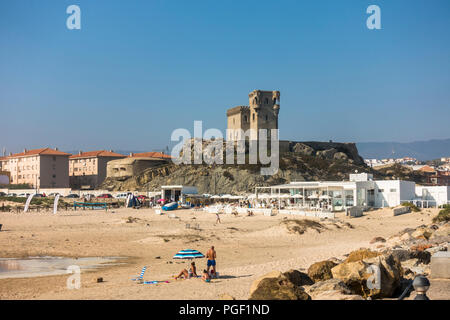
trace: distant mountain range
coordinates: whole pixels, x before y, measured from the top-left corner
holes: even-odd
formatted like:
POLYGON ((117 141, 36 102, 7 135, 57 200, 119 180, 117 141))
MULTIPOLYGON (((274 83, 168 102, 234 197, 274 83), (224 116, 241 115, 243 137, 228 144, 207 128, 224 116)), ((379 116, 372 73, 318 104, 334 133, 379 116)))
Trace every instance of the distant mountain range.
POLYGON ((403 158, 407 156, 415 158, 422 161, 438 159, 442 157, 450 157, 450 139, 444 139, 442 140, 437 140, 419 141, 407 143, 391 142, 370 142, 356 143, 360 155, 365 159, 403 158))

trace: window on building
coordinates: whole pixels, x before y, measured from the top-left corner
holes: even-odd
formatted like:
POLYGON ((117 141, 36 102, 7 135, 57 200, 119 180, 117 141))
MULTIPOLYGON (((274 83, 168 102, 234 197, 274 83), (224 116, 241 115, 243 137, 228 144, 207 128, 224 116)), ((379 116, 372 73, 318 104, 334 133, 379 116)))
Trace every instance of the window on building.
POLYGON ((56 175, 54 174, 51 176, 54 178, 56 178, 56 175))
POLYGON ((265 98, 265 104, 268 104, 269 102, 268 98, 265 98))
POLYGON ((253 120, 255 120, 255 113, 253 113, 253 120))
POLYGON ((384 189, 378 189, 379 194, 380 193, 384 192, 384 189))
POLYGON ((266 121, 268 121, 268 115, 266 115, 265 118, 266 121))
POLYGON ((391 194, 392 193, 398 191, 395 189, 390 189, 391 194))
POLYGON ((244 117, 244 122, 248 122, 248 118, 246 114, 244 117))
POLYGON ((53 161, 56 161, 56 156, 51 157, 53 158, 53 161))

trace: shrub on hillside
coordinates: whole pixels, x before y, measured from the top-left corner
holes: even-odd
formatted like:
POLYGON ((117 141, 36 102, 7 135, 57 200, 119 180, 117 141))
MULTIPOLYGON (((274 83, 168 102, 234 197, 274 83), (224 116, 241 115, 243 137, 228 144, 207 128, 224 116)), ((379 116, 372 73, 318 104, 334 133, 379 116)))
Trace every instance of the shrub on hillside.
POLYGON ((433 218, 433 222, 435 223, 442 222, 446 222, 450 221, 450 206, 447 206, 447 207, 441 210, 440 211, 438 215, 433 218))

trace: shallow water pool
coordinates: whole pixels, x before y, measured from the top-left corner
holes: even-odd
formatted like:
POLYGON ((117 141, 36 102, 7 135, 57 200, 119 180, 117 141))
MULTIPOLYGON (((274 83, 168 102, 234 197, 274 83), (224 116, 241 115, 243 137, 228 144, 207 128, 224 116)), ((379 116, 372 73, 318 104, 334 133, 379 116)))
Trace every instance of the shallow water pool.
POLYGON ((0 258, 0 279, 11 278, 23 278, 55 275, 68 274, 67 269, 70 266, 79 266, 81 270, 92 270, 108 266, 122 264, 119 260, 124 259, 123 257, 89 257, 77 258, 55 257, 43 256, 45 257, 13 258, 0 258))

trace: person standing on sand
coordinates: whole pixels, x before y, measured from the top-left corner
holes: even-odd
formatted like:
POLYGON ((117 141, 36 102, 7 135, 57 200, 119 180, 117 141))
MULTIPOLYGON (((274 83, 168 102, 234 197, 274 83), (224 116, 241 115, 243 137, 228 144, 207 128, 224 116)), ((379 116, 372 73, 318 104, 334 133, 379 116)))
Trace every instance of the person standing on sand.
POLYGON ((209 272, 211 265, 213 269, 213 273, 216 274, 216 252, 214 248, 214 246, 213 246, 207 251, 206 255, 207 261, 207 270, 208 274, 209 272))
POLYGON ((216 212, 216 218, 217 216, 216 223, 216 224, 219 223, 221 223, 220 217, 218 212, 217 214, 216 212))

